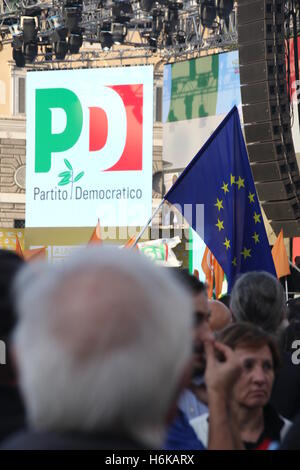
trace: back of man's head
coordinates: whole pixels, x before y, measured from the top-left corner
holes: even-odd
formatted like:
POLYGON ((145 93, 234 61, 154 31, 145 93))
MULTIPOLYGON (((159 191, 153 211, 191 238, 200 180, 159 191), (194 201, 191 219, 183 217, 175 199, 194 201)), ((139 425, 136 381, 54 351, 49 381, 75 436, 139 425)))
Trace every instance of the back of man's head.
POLYGON ((168 271, 157 267, 141 255, 131 250, 122 250, 110 247, 88 247, 60 265, 34 267, 21 273, 16 283, 20 318, 15 337, 17 356, 20 368, 20 379, 30 423, 35 429, 60 432, 117 433, 138 438, 149 445, 157 446, 162 436, 165 418, 176 394, 180 379, 190 358, 191 350, 192 306, 189 296, 168 271))
POLYGON ((188 290, 193 296, 195 296, 202 293, 206 294, 207 290, 207 289, 206 285, 195 276, 191 274, 190 274, 188 269, 176 268, 175 267, 174 272, 177 278, 188 290))
POLYGON ((232 321, 232 315, 230 309, 224 304, 218 300, 209 300, 210 314, 209 321, 210 327, 212 331, 219 331, 229 325, 232 321))
POLYGON ((285 301, 283 288, 276 278, 267 272, 249 272, 241 276, 236 282, 231 293, 230 308, 235 320, 239 322, 242 321, 252 323, 271 333, 276 333, 283 319, 285 311, 285 301))

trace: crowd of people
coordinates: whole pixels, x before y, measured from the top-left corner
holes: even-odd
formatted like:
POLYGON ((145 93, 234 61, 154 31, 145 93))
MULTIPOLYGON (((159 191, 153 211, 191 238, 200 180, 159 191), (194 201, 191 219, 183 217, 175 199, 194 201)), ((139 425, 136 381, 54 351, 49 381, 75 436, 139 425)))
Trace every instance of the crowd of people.
POLYGON ((283 288, 276 278, 265 272, 250 272, 240 276, 230 295, 218 300, 208 300, 206 285, 184 270, 159 267, 134 250, 100 246, 89 246, 78 251, 61 264, 41 262, 26 263, 14 253, 0 250, 0 339, 6 344, 6 362, 0 365, 0 448, 11 450, 35 449, 176 450, 239 450, 300 449, 300 365, 294 360, 296 349, 300 347, 300 301, 296 298, 286 303, 283 288))

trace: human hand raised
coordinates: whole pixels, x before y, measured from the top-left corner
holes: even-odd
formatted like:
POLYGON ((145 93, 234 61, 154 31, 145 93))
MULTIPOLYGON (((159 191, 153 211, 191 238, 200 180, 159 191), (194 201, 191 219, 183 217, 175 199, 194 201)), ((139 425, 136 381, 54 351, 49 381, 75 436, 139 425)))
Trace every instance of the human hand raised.
POLYGON ((240 375, 242 370, 242 365, 236 353, 229 346, 209 340, 204 343, 206 358, 206 363, 205 380, 209 396, 215 394, 228 398, 232 390, 234 384, 240 375))

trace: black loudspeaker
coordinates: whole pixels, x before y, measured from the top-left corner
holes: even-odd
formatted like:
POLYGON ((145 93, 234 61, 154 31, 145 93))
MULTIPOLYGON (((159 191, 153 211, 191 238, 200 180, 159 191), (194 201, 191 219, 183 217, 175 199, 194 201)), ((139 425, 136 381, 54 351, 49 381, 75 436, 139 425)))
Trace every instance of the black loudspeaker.
POLYGON ((275 233, 278 235, 282 228, 284 232, 284 237, 293 238, 291 237, 296 237, 300 236, 300 220, 298 219, 287 219, 285 220, 273 220, 272 223, 272 227, 275 233))
POLYGON ((286 99, 286 85, 284 81, 279 81, 272 80, 263 82, 259 83, 256 83, 252 85, 246 84, 241 83, 241 91, 242 101, 243 105, 263 102, 267 100, 277 100, 279 96, 286 99))
POLYGON ((273 219, 280 220, 296 219, 300 218, 300 209, 298 201, 295 197, 286 201, 280 201, 264 203, 263 208, 268 219, 275 220, 273 219))
POLYGON ((280 160, 278 161, 262 163, 255 163, 251 165, 252 172, 255 182, 263 182, 283 180, 289 176, 289 169, 286 160, 280 160))
POLYGON ((289 179, 285 179, 285 180, 273 182, 264 182, 260 183, 260 182, 256 183, 256 188, 259 198, 261 202, 275 201, 288 200, 295 196, 294 191, 293 185, 289 179))
POLYGON ((257 62, 244 65, 240 65, 240 79, 243 84, 251 84, 257 82, 262 82, 268 80, 274 80, 277 78, 284 80, 285 68, 283 61, 279 62, 279 61, 275 64, 273 60, 268 60, 266 61, 257 62))
POLYGON ((248 124, 244 126, 245 135, 246 137, 246 141, 250 143, 280 140, 281 134, 281 124, 279 120, 272 120, 274 121, 260 123, 256 124, 248 124))
POLYGON ((250 22, 254 22, 259 20, 270 19, 272 22, 274 5, 272 0, 257 0, 250 2, 238 2, 240 3, 238 11, 238 25, 242 26, 250 22))
POLYGON ((284 43, 276 45, 276 47, 272 40, 267 40, 251 44, 253 43, 248 44, 240 45, 239 52, 240 61, 245 65, 265 60, 272 60, 275 53, 280 60, 284 60, 284 43))
POLYGON ((254 23, 250 23, 245 25, 240 26, 238 18, 238 37, 239 45, 252 44, 256 43, 261 41, 272 40, 275 32, 274 25, 272 20, 262 20, 254 23))
POLYGON ((271 142, 256 143, 247 146, 249 158, 250 162, 259 163, 268 161, 281 160, 284 158, 284 145, 282 141, 276 142, 273 141, 271 142))
POLYGON ((289 123, 290 118, 289 109, 288 103, 283 102, 278 104, 277 100, 268 100, 270 101, 261 102, 247 105, 243 107, 243 114, 245 122, 257 123, 274 120, 280 116, 280 120, 285 123, 289 123))
POLYGON ((294 236, 300 234, 300 176, 295 154, 292 136, 290 110, 286 77, 284 26, 284 3, 280 0, 239 0, 237 13, 241 90, 245 138, 252 171, 258 195, 273 228, 277 234, 283 227, 285 236, 294 236))

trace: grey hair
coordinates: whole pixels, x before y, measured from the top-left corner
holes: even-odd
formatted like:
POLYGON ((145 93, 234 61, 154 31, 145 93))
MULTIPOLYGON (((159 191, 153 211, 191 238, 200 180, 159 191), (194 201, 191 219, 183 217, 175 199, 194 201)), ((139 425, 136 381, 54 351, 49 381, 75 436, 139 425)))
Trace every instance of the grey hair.
MULTIPOLYGON (((165 419, 178 388, 180 379, 191 356, 192 326, 192 301, 188 293, 166 268, 159 268, 142 255, 130 250, 107 247, 88 247, 79 251, 63 263, 54 265, 28 265, 18 276, 15 283, 15 292, 19 319, 14 338, 20 373, 20 385, 25 401, 29 422, 34 429, 40 430, 64 432, 72 431, 93 433, 106 431, 126 433, 152 446, 160 445, 165 429, 165 419), (88 273, 95 275, 100 303, 108 290, 104 281, 108 273, 121 277, 133 285, 134 296, 118 297, 118 287, 114 293, 113 307, 106 305, 107 310, 100 312, 96 309, 95 326, 88 332, 91 336, 90 343, 96 343, 87 356, 74 354, 74 350, 68 348, 68 340, 61 332, 61 318, 65 316, 69 329, 66 336, 81 335, 80 321, 77 326, 76 321, 88 314, 89 305, 73 321, 69 311, 64 311, 69 290, 65 291, 65 286, 77 276, 84 277, 88 273)), ((110 288, 114 289, 113 281, 110 288)))
POLYGON ((242 275, 236 282, 231 293, 230 308, 236 321, 241 322, 248 322, 259 326, 266 331, 272 333, 276 333, 283 319, 285 308, 285 300, 283 288, 276 278, 267 272, 257 272, 253 271, 242 275))

